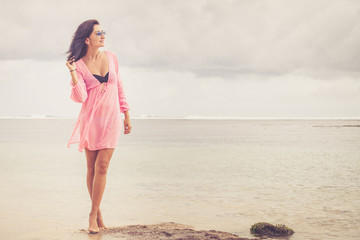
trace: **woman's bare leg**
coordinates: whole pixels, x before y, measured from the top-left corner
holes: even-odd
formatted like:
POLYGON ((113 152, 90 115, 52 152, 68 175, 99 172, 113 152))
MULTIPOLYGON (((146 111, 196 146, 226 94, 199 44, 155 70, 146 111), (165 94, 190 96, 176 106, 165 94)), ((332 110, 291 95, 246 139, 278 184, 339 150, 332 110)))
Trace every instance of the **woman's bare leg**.
POLYGON ((87 186, 90 197, 91 199, 92 193, 92 189, 94 174, 95 167, 95 163, 98 152, 98 150, 93 151, 89 150, 86 148, 84 148, 87 160, 87 186))
POLYGON ((100 227, 105 227, 102 218, 100 210, 100 205, 104 191, 106 183, 106 179, 107 171, 109 164, 111 158, 114 150, 114 148, 108 148, 104 149, 98 150, 94 166, 94 170, 92 187, 91 192, 92 206, 91 211, 89 215, 89 223, 90 227, 95 227, 95 221, 99 228, 100 227))
MULTIPOLYGON (((84 148, 87 160, 87 175, 86 179, 88 191, 90 196, 90 199, 92 199, 92 189, 94 176, 95 170, 95 163, 98 152, 98 150, 91 151, 86 148, 84 148)), ((97 225, 95 225, 94 220, 91 218, 89 218, 89 228, 91 228, 96 230, 100 227, 97 225)))
MULTIPOLYGON (((87 186, 91 201, 92 199, 92 189, 94 176, 95 170, 95 163, 98 152, 98 150, 91 151, 84 147, 87 160, 87 186)), ((107 229, 103 221, 102 215, 100 209, 100 207, 97 213, 97 226, 100 228, 107 229)))

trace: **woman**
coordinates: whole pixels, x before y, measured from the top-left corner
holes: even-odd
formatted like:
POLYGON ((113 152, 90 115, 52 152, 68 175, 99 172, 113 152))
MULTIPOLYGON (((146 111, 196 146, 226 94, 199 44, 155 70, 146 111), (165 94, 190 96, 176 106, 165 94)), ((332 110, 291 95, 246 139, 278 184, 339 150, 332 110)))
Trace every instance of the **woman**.
POLYGON ((78 149, 81 153, 84 148, 87 162, 87 187, 92 201, 92 205, 89 217, 89 233, 97 233, 102 229, 107 229, 104 224, 100 209, 100 204, 106 184, 106 177, 108 166, 122 129, 121 120, 121 113, 124 113, 124 134, 129 134, 132 128, 129 117, 129 107, 126 101, 121 80, 118 71, 118 63, 116 55, 110 51, 99 51, 99 47, 104 47, 105 33, 101 28, 99 23, 95 18, 81 23, 74 35, 71 45, 67 53, 69 53, 66 64, 69 69, 71 76, 71 99, 76 102, 82 103, 82 107, 67 147, 74 143, 79 143, 78 149))

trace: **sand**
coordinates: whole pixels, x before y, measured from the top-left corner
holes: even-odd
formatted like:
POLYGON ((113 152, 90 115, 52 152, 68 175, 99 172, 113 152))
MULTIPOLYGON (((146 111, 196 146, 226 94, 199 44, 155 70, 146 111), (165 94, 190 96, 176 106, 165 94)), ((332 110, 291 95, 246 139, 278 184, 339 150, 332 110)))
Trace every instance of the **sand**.
MULTIPOLYGON (((161 239, 174 240, 216 240, 251 240, 248 238, 243 238, 231 233, 213 230, 195 230, 192 226, 188 225, 171 222, 164 222, 164 223, 145 225, 131 225, 120 227, 112 227, 105 231, 102 231, 96 234, 90 234, 93 235, 99 235, 99 237, 105 236, 111 239, 146 240, 157 240, 161 239)), ((85 234, 89 234, 86 229, 79 230, 85 234)), ((257 238, 252 238, 254 240, 257 238)))

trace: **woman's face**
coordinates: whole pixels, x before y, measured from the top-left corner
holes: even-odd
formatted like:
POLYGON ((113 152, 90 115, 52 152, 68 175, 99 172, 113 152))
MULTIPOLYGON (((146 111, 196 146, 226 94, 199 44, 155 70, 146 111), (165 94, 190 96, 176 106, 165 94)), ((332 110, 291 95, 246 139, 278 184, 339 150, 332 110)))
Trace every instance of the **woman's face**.
POLYGON ((96 24, 95 24, 93 28, 93 31, 87 39, 88 40, 86 40, 89 47, 104 47, 105 34, 98 35, 96 34, 102 33, 103 30, 101 29, 100 25, 96 24))

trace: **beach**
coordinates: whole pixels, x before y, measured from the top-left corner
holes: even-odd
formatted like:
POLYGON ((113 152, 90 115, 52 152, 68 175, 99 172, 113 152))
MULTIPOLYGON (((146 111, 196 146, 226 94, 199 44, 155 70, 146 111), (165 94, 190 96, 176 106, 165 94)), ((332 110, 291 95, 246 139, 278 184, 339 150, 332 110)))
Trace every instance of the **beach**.
MULTIPOLYGON (((101 205, 105 225, 112 228, 134 225, 167 223, 171 222, 188 225, 198 229, 223 231, 246 238, 252 238, 249 229, 252 224, 263 221, 275 224, 284 224, 294 229, 292 240, 309 239, 341 239, 354 240, 360 238, 360 120, 318 120, 314 119, 282 120, 203 120, 181 119, 134 119, 132 134, 121 136, 109 165, 107 183, 101 205)), ((0 171, 1 185, 0 191, 1 227, 1 239, 89 239, 89 235, 82 230, 87 228, 91 202, 86 186, 86 164, 85 153, 78 152, 76 144, 66 147, 76 119, 1 119, 0 131, 1 151, 0 171)), ((114 235, 103 235, 101 239, 120 239, 114 235)))

